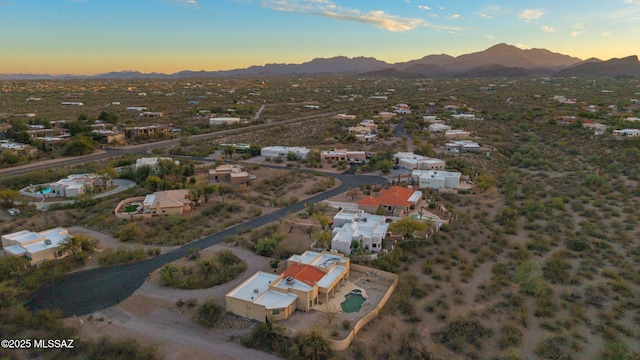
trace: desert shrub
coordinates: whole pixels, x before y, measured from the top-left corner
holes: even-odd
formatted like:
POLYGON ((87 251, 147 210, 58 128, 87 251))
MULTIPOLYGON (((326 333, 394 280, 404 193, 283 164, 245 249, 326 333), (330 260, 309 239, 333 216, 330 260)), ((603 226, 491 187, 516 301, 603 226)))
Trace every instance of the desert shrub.
POLYGON ((453 351, 461 353, 465 353, 471 350, 481 350, 483 343, 483 338, 493 336, 493 331, 492 330, 483 326, 478 320, 472 319, 460 319, 449 322, 444 328, 437 332, 432 333, 432 337, 435 341, 444 345, 453 351))
POLYGON ((216 325, 223 317, 224 313, 224 307, 220 306, 213 300, 208 300, 201 305, 195 318, 196 322, 197 322, 206 327, 212 327, 216 325))
POLYGON ((498 342, 501 349, 506 349, 510 347, 514 347, 518 346, 522 343, 523 335, 522 331, 518 327, 508 324, 504 324, 500 329, 500 333, 498 342))

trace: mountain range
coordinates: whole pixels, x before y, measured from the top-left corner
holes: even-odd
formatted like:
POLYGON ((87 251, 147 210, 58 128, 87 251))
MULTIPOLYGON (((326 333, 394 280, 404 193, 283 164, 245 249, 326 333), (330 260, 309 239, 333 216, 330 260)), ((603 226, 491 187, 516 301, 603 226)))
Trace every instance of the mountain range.
POLYGON ((88 76, 68 75, 51 75, 17 74, 0 75, 0 80, 63 79, 168 79, 202 77, 273 76, 311 74, 335 74, 354 75, 366 77, 413 78, 425 78, 516 77, 529 76, 593 77, 609 77, 640 78, 640 62, 636 55, 620 59, 613 59, 605 61, 593 58, 585 60, 557 53, 544 49, 532 49, 524 50, 512 45, 501 43, 482 51, 454 57, 446 54, 428 55, 420 59, 391 64, 369 57, 357 57, 351 58, 340 56, 329 58, 317 58, 301 64, 269 64, 241 69, 213 71, 194 71, 186 70, 172 74, 154 73, 143 73, 136 71, 112 72, 88 76))

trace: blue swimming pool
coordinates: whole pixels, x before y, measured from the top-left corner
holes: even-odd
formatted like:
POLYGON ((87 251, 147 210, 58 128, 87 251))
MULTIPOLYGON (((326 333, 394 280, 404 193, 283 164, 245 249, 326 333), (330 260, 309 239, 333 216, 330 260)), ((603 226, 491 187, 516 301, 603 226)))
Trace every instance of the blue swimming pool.
POLYGON ((48 186, 47 188, 45 188, 41 190, 36 192, 38 194, 47 194, 51 192, 51 190, 48 186))

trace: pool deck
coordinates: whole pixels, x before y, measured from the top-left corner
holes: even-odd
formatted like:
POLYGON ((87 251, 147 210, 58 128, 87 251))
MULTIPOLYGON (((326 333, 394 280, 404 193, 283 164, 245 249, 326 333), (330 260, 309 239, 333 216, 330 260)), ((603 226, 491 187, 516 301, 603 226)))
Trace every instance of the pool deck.
POLYGON ((378 305, 392 284, 374 277, 370 277, 365 273, 357 272, 352 270, 348 280, 344 286, 337 291, 335 296, 330 299, 328 304, 321 302, 312 310, 308 312, 296 311, 286 320, 280 321, 277 324, 291 329, 307 331, 314 326, 321 328, 325 328, 327 324, 326 320, 323 316, 327 309, 340 312, 333 324, 338 324, 345 320, 349 320, 353 325, 361 319, 378 305), (346 313, 342 311, 340 304, 345 300, 345 296, 355 289, 360 289, 367 300, 359 311, 351 313, 346 313))

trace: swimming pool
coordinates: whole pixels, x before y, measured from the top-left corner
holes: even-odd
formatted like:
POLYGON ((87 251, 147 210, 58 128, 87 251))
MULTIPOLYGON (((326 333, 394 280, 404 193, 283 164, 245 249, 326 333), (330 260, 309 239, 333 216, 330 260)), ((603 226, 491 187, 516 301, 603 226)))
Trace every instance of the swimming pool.
POLYGON ((48 187, 45 188, 41 190, 36 192, 38 194, 47 194, 51 192, 51 189, 48 187))
POLYGON ((361 290, 355 289, 349 293, 345 295, 345 301, 340 304, 342 309, 346 313, 351 313, 359 311, 366 300, 366 298, 362 295, 361 290))

